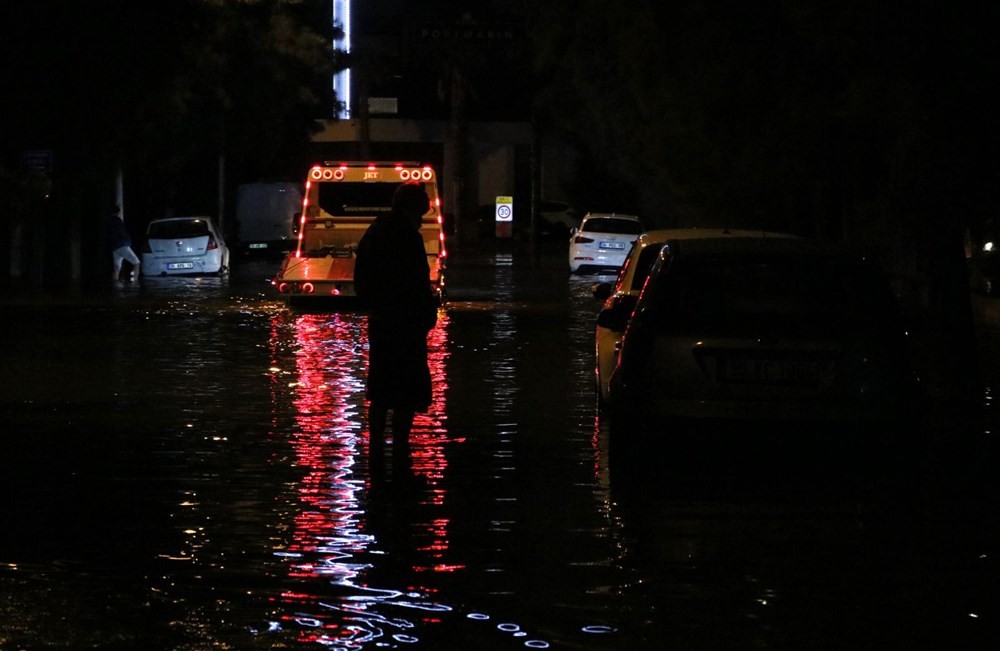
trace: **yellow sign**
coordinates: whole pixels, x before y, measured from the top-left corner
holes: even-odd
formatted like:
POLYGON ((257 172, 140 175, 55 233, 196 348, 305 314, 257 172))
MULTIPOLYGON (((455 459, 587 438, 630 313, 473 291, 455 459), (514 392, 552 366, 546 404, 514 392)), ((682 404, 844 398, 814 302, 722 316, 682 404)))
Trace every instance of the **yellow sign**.
POLYGON ((497 222, 508 222, 512 221, 513 213, 513 197, 509 196, 496 196, 496 206, 495 217, 497 222))

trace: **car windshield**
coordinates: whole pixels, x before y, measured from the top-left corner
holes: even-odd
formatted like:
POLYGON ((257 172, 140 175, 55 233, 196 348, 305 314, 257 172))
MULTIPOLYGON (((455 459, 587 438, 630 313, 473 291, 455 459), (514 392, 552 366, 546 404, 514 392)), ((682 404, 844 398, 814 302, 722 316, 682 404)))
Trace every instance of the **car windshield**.
POLYGON ((585 219, 580 230, 587 232, 598 233, 631 234, 641 234, 643 229, 640 223, 634 220, 614 218, 585 219))
POLYGON ((398 187, 398 183, 376 182, 348 182, 326 182, 318 184, 318 192, 317 199, 319 207, 326 213, 336 216, 369 216, 390 212, 394 193, 398 187))
POLYGON ((148 230, 148 237, 151 239, 165 239, 188 238, 206 236, 210 234, 207 220, 202 219, 194 219, 190 220, 173 220, 150 223, 148 230))
POLYGON ((651 322, 660 330, 697 330, 704 333, 727 332, 749 328, 763 328, 776 334, 790 331, 831 332, 848 325, 869 330, 894 323, 895 303, 886 281, 874 265, 844 258, 791 256, 706 256, 674 259, 652 291, 648 300, 651 322))

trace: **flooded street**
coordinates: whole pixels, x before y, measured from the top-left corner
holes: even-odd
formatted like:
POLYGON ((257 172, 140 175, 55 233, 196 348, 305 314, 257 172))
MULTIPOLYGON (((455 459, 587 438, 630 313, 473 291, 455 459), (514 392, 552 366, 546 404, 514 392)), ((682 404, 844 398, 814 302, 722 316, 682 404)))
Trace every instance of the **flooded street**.
POLYGON ((568 277, 563 256, 524 262, 521 253, 506 250, 470 256, 451 271, 449 301, 429 339, 435 404, 415 422, 409 468, 394 457, 373 458, 367 442, 364 404, 365 316, 355 310, 307 312, 288 308, 266 284, 277 263, 239 264, 230 278, 156 279, 95 295, 3 305, 6 352, 1 361, 4 501, 0 549, 0 649, 481 649, 994 648, 1000 609, 1000 543, 995 496, 980 479, 993 468, 940 473, 917 508, 867 503, 833 486, 814 487, 767 475, 768 490, 715 490, 711 476, 680 495, 663 489, 655 477, 612 477, 608 469, 606 424, 597 416, 593 373, 594 279, 568 277))

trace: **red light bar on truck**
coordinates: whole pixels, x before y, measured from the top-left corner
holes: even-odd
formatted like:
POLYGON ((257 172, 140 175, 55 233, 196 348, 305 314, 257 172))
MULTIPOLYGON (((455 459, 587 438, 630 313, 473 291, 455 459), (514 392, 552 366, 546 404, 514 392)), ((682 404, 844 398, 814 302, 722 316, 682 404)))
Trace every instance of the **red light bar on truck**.
POLYGON ((354 177, 356 181, 357 174, 351 174, 350 170, 363 169, 363 180, 376 181, 392 181, 405 182, 412 181, 427 182, 434 179, 434 170, 428 165, 421 165, 416 163, 394 164, 389 168, 373 163, 361 165, 350 165, 342 163, 314 167, 310 169, 308 177, 309 181, 320 181, 333 182, 342 181, 354 177), (382 175, 386 173, 396 174, 397 178, 386 178, 382 175))

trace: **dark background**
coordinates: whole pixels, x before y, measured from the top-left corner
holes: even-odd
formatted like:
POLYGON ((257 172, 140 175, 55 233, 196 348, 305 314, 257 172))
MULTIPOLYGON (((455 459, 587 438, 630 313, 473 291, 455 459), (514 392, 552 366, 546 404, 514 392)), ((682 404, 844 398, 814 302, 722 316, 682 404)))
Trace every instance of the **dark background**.
POLYGON ((115 173, 124 170, 126 211, 142 220, 170 214, 219 212, 220 168, 225 170, 222 194, 229 211, 239 182, 302 178, 317 124, 336 115, 330 80, 334 71, 349 66, 363 96, 396 95, 401 118, 450 120, 456 129, 477 120, 530 121, 538 138, 571 145, 580 163, 564 194, 575 206, 642 213, 653 226, 719 225, 781 230, 856 243, 885 263, 903 299, 924 312, 958 359, 970 355, 969 274, 992 231, 998 203, 997 158, 1000 135, 994 124, 998 62, 994 41, 1000 9, 987 3, 918 1, 900 4, 771 2, 723 6, 692 0, 668 3, 356 2, 352 53, 335 52, 329 1, 205 2, 194 0, 147 5, 120 1, 69 3, 46 0, 3 7, 0 82, 6 96, 0 128, 1 269, 6 285, 74 282, 76 252, 84 281, 104 278, 100 222, 112 204, 115 173))

